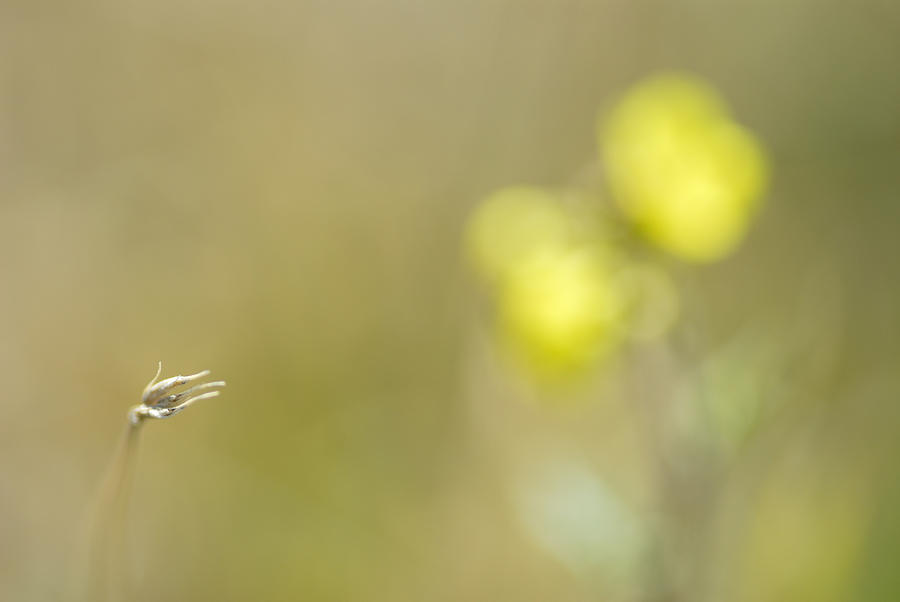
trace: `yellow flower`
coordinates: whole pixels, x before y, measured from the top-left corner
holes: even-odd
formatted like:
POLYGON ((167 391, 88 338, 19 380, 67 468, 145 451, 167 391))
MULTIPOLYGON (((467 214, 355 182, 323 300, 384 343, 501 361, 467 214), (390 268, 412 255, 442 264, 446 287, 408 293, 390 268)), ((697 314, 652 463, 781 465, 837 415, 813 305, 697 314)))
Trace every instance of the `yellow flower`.
POLYGON ((548 191, 530 187, 512 187, 498 191, 487 198, 474 212, 468 222, 466 236, 466 250, 470 260, 481 273, 490 280, 494 280, 522 261, 546 248, 556 248, 568 244, 571 237, 571 219, 562 208, 557 197, 548 191))
POLYGON ((700 80, 682 75, 660 75, 635 86, 601 123, 599 129, 600 143, 612 193, 623 211, 650 241, 665 250, 687 260, 710 261, 724 257, 741 241, 754 214, 768 177, 764 152, 752 133, 731 120, 723 102, 714 90, 700 80))
POLYGON ((561 198, 552 192, 530 187, 513 187, 501 190, 488 197, 472 214, 466 229, 466 250, 470 260, 492 286, 496 303, 497 333, 505 349, 536 378, 547 380, 566 378, 586 370, 621 340, 621 323, 626 319, 624 294, 614 275, 613 253, 600 240, 592 224, 581 221, 563 206, 561 198))
POLYGON ((499 289, 497 298, 500 334, 512 353, 537 376, 551 379, 571 376, 591 366, 619 342, 625 302, 615 280, 608 259, 591 247, 549 248, 533 255, 510 270, 499 289))

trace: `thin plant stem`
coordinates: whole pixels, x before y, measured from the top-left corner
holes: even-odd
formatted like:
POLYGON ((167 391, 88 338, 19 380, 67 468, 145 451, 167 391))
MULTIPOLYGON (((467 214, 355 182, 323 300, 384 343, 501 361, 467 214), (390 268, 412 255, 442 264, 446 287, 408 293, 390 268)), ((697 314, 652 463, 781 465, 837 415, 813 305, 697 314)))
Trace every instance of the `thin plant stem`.
POLYGON ((123 571, 127 569, 125 548, 128 508, 134 474, 134 469, 142 422, 133 423, 129 421, 107 470, 97 501, 91 527, 91 538, 88 559, 88 575, 86 587, 86 600, 102 602, 122 599, 123 571))
POLYGON ((177 376, 159 380, 162 369, 160 361, 156 374, 144 389, 140 403, 129 410, 126 429, 111 460, 94 506, 94 513, 88 524, 87 550, 83 557, 84 568, 76 573, 84 582, 78 584, 75 591, 84 592, 84 602, 109 602, 129 599, 126 592, 128 571, 126 537, 129 501, 134 475, 134 469, 141 427, 146 420, 158 420, 170 418, 198 401, 217 397, 225 381, 218 381, 194 384, 210 374, 208 370, 185 376, 177 376), (172 392, 188 385, 194 385, 180 392, 172 392))

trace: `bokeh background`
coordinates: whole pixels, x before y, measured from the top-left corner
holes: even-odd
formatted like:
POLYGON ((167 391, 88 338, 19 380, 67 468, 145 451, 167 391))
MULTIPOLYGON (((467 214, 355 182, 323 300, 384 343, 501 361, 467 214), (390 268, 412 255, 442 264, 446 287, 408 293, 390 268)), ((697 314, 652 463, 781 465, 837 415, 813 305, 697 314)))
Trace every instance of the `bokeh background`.
POLYGON ((166 375, 209 369, 229 383, 224 396, 170 420, 146 424, 136 464, 123 564, 128 600, 457 600, 652 601, 887 600, 900 598, 900 538, 898 304, 900 110, 900 6, 887 0, 619 1, 556 0, 407 1, 3 0, 0 17, 0 599, 73 600, 86 519, 125 424, 125 413, 162 359, 166 375), (660 258, 680 297, 679 321, 665 337, 621 348, 581 383, 547 393, 496 352, 490 300, 465 260, 462 241, 469 216, 487 194, 513 184, 565 188, 599 167, 595 120, 630 84, 668 68, 691 71, 715 87, 766 147, 772 176, 762 209, 741 247, 723 261, 701 266, 660 258))

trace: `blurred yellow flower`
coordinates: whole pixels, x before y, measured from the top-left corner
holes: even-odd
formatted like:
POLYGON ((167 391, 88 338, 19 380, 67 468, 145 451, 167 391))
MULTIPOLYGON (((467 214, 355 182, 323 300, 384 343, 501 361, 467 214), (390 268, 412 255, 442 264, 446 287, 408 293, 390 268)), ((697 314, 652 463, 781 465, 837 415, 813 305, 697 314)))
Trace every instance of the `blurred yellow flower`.
POLYGON ((599 139, 612 193, 625 214, 635 222, 646 237, 661 248, 684 259, 695 261, 712 261, 724 257, 740 242, 754 214, 768 178, 764 152, 754 136, 731 119, 723 102, 715 91, 702 81, 688 76, 669 74, 654 77, 634 87, 599 125, 599 139))
POLYGON ((554 378, 571 376, 589 367, 620 341, 620 323, 624 317, 625 300, 617 287, 610 264, 603 254, 592 248, 552 248, 548 247, 512 268, 498 290, 499 333, 514 355, 539 377, 554 378))
POLYGON ((530 187, 513 187, 501 190, 488 197, 472 214, 466 229, 466 250, 470 260, 493 288, 497 314, 497 334, 508 351, 535 376, 546 379, 566 378, 586 369, 622 339, 620 323, 626 319, 626 300, 613 268, 618 265, 612 252, 601 240, 590 224, 583 223, 565 208, 560 197, 552 192, 530 187))
POLYGON ((469 258, 482 275, 492 280, 504 274, 510 269, 530 256, 548 248, 557 248, 568 244, 571 238, 571 222, 556 196, 541 189, 523 186, 503 189, 488 197, 475 211, 468 222, 466 236, 466 248, 469 258))

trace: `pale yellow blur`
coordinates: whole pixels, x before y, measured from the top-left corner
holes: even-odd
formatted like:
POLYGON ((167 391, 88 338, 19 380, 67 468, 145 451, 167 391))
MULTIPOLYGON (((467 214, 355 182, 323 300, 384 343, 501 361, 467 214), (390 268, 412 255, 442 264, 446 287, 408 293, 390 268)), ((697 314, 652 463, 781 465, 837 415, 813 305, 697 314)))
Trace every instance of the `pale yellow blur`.
POLYGON ((531 257, 548 249, 558 249, 569 244, 572 236, 572 223, 559 203, 557 196, 548 191, 532 187, 519 186, 502 189, 488 197, 475 211, 469 221, 466 242, 469 258, 482 275, 491 279, 499 277, 531 257))

